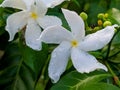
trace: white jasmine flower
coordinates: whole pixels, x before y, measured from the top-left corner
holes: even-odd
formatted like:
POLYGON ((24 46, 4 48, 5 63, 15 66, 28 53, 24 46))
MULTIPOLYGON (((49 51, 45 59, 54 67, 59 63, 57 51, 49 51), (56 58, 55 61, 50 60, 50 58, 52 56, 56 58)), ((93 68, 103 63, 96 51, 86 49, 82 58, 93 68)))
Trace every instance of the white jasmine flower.
MULTIPOLYGON (((7 20, 6 30, 7 30, 10 36, 9 42, 10 41, 12 41, 15 35, 18 31, 22 29, 26 26, 25 36, 26 44, 30 47, 36 50, 41 50, 41 43, 37 40, 41 33, 41 28, 39 27, 45 28, 49 26, 56 25, 61 25, 62 23, 60 19, 54 16, 51 16, 45 15, 47 11, 48 8, 47 7, 42 0, 4 0, 2 4, 0 6, 3 7, 10 7, 22 10, 19 12, 17 12, 9 16, 7 20)), ((52 3, 48 1, 50 0, 48 0, 47 4, 52 3)))
POLYGON ((48 7, 52 7, 52 8, 60 4, 64 1, 68 1, 66 0, 43 0, 43 1, 46 5, 48 7))
POLYGON ((102 64, 97 61, 96 58, 88 53, 86 52, 88 51, 92 51, 97 50, 102 48, 107 44, 109 43, 114 34, 114 27, 116 26, 109 26, 95 33, 85 36, 85 30, 84 23, 80 16, 75 13, 75 12, 64 9, 62 9, 62 11, 71 29, 71 32, 67 30, 63 27, 58 25, 50 27, 43 31, 40 38, 43 42, 51 44, 52 43, 56 44, 60 44, 57 48, 56 47, 52 53, 51 58, 48 69, 49 73, 49 76, 53 81, 55 83, 58 81, 61 75, 65 70, 70 56, 72 61, 74 67, 75 67, 78 72, 84 73, 88 73, 94 70, 100 68, 98 69, 103 69, 107 71, 107 68, 102 64))

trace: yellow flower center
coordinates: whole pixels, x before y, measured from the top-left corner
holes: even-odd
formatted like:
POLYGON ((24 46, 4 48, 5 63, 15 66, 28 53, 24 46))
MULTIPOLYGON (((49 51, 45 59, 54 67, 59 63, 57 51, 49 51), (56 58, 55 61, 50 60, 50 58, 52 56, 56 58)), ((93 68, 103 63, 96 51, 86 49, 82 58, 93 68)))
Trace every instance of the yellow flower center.
POLYGON ((78 45, 78 41, 75 40, 71 41, 72 48, 73 47, 77 47, 78 45))
POLYGON ((34 11, 33 13, 32 11, 31 16, 33 19, 37 19, 38 17, 38 16, 34 11))

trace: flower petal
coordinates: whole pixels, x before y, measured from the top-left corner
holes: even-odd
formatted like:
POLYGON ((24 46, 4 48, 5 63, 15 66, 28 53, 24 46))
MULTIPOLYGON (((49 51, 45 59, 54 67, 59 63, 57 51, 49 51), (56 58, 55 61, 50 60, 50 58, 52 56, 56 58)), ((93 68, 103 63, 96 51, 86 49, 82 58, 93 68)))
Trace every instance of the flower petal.
POLYGON ((8 7, 20 9, 25 10, 26 8, 26 6, 24 2, 22 1, 24 0, 4 0, 0 6, 1 7, 8 7))
POLYGON ((102 64, 97 61, 96 58, 89 54, 81 50, 76 49, 78 48, 73 48, 71 54, 72 61, 74 66, 77 70, 78 72, 85 73, 83 72, 88 73, 95 70, 99 68, 99 69, 103 69, 107 71, 107 68, 102 64))
POLYGON ((33 0, 23 0, 23 1, 25 4, 27 8, 28 9, 32 8, 31 7, 32 4, 33 6, 35 1, 33 0))
POLYGON ((46 43, 51 43, 58 44, 62 42, 62 41, 71 40, 72 38, 72 37, 71 33, 61 26, 52 26, 50 27, 45 29, 42 33, 40 37, 41 40, 46 43))
POLYGON ((40 38, 39 37, 41 33, 41 30, 39 26, 35 21, 31 19, 31 20, 28 21, 28 24, 26 28, 25 36, 26 44, 30 47, 35 50, 41 50, 41 41, 36 39, 40 38))
POLYGON ((26 12, 20 11, 22 12, 18 12, 13 14, 8 17, 7 22, 6 30, 7 30, 10 36, 10 37, 9 41, 13 40, 15 34, 24 27, 27 23, 27 19, 28 13, 26 12))
POLYGON ((62 21, 57 17, 55 16, 45 16, 42 18, 40 18, 37 20, 40 26, 45 29, 46 28, 50 26, 58 25, 62 25, 62 21))
POLYGON ((81 49, 85 51, 92 51, 97 50, 102 48, 109 43, 112 38, 114 34, 114 27, 116 26, 112 25, 114 26, 108 26, 102 30, 98 31, 97 32, 86 36, 83 41, 81 41, 79 46, 80 48, 81 49))
POLYGON ((62 11, 69 25, 74 36, 79 39, 83 38, 85 35, 85 30, 84 23, 82 19, 76 12, 67 10, 66 9, 62 9, 62 11))
POLYGON ((49 65, 48 69, 49 73, 49 77, 52 79, 53 83, 56 83, 59 79, 61 75, 65 70, 69 59, 70 53, 70 47, 71 47, 69 42, 62 42, 52 53, 51 59, 49 65))
POLYGON ((52 8, 60 4, 64 1, 66 0, 43 0, 47 7, 51 7, 52 8))
POLYGON ((41 17, 45 16, 46 12, 47 14, 47 9, 48 9, 42 0, 36 0, 36 2, 37 14, 41 17))

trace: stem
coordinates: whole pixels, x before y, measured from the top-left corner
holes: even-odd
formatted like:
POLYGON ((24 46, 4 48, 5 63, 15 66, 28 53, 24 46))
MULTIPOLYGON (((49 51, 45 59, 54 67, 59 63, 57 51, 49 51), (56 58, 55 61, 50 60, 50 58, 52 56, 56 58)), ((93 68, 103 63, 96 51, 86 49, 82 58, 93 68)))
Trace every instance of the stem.
POLYGON ((116 32, 110 42, 108 46, 107 56, 106 54, 105 60, 108 60, 109 55, 112 43, 112 42, 114 38, 118 33, 120 30, 116 32))
POLYGON ((22 65, 23 59, 21 59, 18 66, 17 72, 15 77, 16 79, 14 83, 14 85, 13 90, 16 90, 16 86, 18 82, 19 74, 20 70, 22 65))
MULTIPOLYGON (((16 86, 18 82, 19 74, 23 61, 23 58, 22 58, 19 63, 16 75, 15 78, 17 79, 15 80, 13 90, 16 90, 16 86)), ((22 43, 21 39, 19 39, 19 41, 18 45, 20 49, 21 53, 23 53, 23 48, 21 48, 22 43)), ((19 32, 19 36, 21 37, 21 34, 19 32)))
POLYGON ((109 65, 107 61, 105 61, 105 63, 109 71, 112 75, 112 76, 116 76, 116 75, 113 71, 109 65))
POLYGON ((114 54, 110 56, 110 58, 115 56, 120 53, 120 51, 119 51, 114 54))
MULTIPOLYGON (((107 61, 109 56, 112 43, 112 42, 114 38, 118 33, 120 31, 117 31, 114 35, 110 42, 108 46, 107 54, 105 58, 106 62, 105 60, 105 65, 106 65, 109 71, 112 75, 114 79, 116 86, 117 84, 120 88, 120 81, 118 77, 111 68, 107 61)), ((120 51, 118 52, 113 55, 111 56, 113 56, 119 53, 120 51)))
POLYGON ((48 63, 49 63, 50 55, 48 55, 48 57, 44 65, 45 65, 42 70, 42 72, 40 73, 38 78, 35 82, 35 87, 33 88, 36 88, 37 84, 37 83, 41 83, 43 86, 44 89, 46 86, 46 82, 47 84, 48 80, 45 80, 44 75, 45 77, 45 73, 48 63))
POLYGON ((107 61, 105 61, 105 63, 109 71, 112 75, 114 79, 116 86, 117 84, 120 88, 120 81, 118 77, 111 68, 107 61))
POLYGON ((85 25, 86 29, 86 30, 90 30, 90 27, 88 25, 87 20, 84 20, 85 25))

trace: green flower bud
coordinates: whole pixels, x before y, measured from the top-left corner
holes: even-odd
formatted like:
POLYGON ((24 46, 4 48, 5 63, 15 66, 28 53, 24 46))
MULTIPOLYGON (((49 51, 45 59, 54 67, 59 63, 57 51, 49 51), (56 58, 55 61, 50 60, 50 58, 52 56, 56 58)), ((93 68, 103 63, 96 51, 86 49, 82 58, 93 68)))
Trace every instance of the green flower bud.
POLYGON ((104 14, 103 13, 99 13, 97 17, 99 18, 97 19, 103 19, 104 18, 104 14))
POLYGON ((103 24, 103 27, 110 26, 113 24, 109 21, 105 21, 103 24))
POLYGON ((85 12, 81 12, 80 15, 81 16, 83 20, 87 20, 88 16, 85 12))
POLYGON ((95 31, 100 30, 100 27, 95 27, 94 29, 95 31))
POLYGON ((105 13, 104 16, 104 18, 108 18, 109 14, 108 16, 108 13, 105 13))
POLYGON ((114 30, 116 34, 117 30, 117 29, 114 30))

